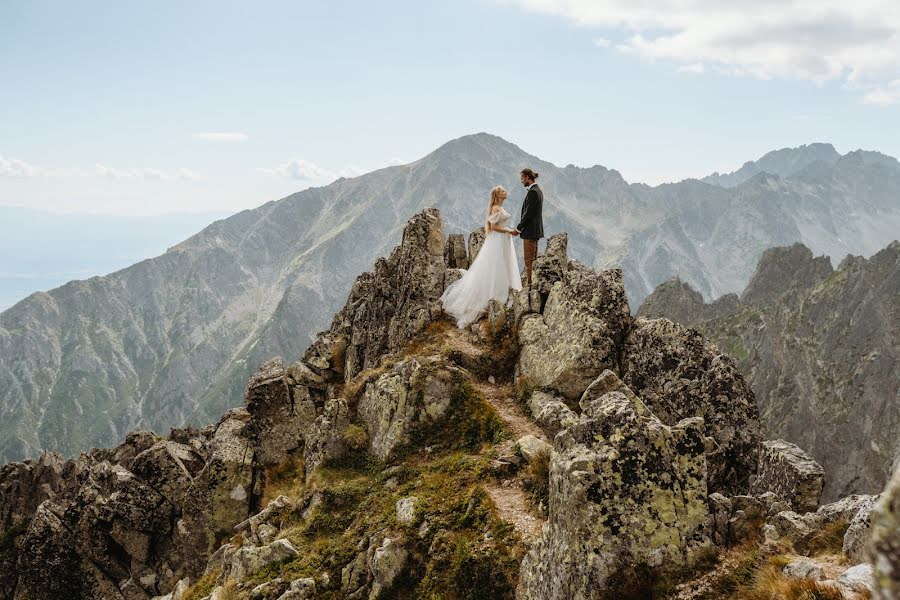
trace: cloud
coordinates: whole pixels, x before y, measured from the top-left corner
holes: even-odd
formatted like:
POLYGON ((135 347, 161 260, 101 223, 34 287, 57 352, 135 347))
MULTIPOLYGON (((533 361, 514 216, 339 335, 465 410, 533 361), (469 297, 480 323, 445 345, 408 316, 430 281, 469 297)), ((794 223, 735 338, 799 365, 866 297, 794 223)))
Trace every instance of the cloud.
POLYGON ((705 69, 704 64, 699 62, 691 64, 679 66, 677 69, 680 72, 685 72, 689 73, 700 74, 704 73, 705 69))
POLYGON ((592 39, 594 44, 595 45, 602 48, 607 48, 611 46, 611 42, 609 39, 601 37, 596 37, 592 39))
POLYGON ((154 168, 129 168, 121 169, 107 166, 96 163, 93 174, 100 177, 111 179, 140 178, 148 180, 165 181, 184 180, 196 180, 202 177, 195 172, 185 168, 179 168, 172 172, 167 172, 154 168))
MULTIPOLYGON (((280 165, 270 168, 258 167, 257 171, 266 175, 286 177, 298 180, 320 183, 328 183, 342 177, 353 178, 364 174, 376 169, 366 169, 355 166, 349 166, 336 170, 327 169, 307 160, 299 158, 293 158, 280 165)), ((406 164, 404 160, 397 158, 393 158, 380 168, 387 166, 394 166, 406 164)))
POLYGON ((32 164, 20 159, 12 158, 8 158, 0 155, 0 177, 19 178, 52 177, 79 175, 83 173, 80 169, 68 168, 50 168, 32 164))
POLYGON ((873 104, 888 104, 900 101, 894 81, 900 71, 900 3, 895 0, 700 0, 499 0, 528 10, 561 16, 583 27, 618 28, 631 34, 615 47, 618 51, 652 61, 663 60, 684 67, 699 64, 710 66, 714 72, 732 76, 806 80, 819 85, 833 81, 841 82, 846 89, 862 92, 864 101, 873 104))
POLYGON ((247 134, 238 132, 201 132, 192 134, 192 138, 206 141, 227 142, 235 142, 246 141, 249 137, 247 134))

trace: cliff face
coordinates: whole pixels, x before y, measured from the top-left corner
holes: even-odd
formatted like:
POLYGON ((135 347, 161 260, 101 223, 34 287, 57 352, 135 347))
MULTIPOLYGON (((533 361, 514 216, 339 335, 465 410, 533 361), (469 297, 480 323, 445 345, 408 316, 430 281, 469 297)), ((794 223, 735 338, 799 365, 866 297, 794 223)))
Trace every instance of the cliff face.
POLYGON ((707 304, 687 284, 675 279, 660 285, 645 301, 638 314, 654 317, 665 316, 700 330, 733 356, 753 389, 759 403, 761 423, 766 437, 788 439, 806 449, 826 468, 825 498, 832 499, 851 493, 878 493, 900 459, 900 378, 897 367, 900 344, 900 243, 895 241, 868 259, 848 254, 835 270, 826 256, 815 257, 803 244, 766 250, 741 298, 729 295, 707 304))
POLYGON ((808 157, 768 160, 730 188, 692 180, 654 187, 626 182, 618 172, 599 166, 558 168, 493 135, 479 134, 451 141, 419 160, 295 194, 218 221, 160 255, 115 272, 31 295, 0 314, 0 460, 19 459, 52 448, 69 457, 93 446, 114 445, 128 430, 202 424, 214 420, 239 397, 255 366, 277 354, 293 359, 301 354, 342 305, 358 273, 369 268, 372 256, 387 255, 398 241, 409 216, 431 205, 441 210, 446 232, 467 232, 480 225, 481 199, 494 184, 506 185, 517 210, 518 170, 527 165, 539 170, 547 195, 544 216, 547 232, 568 232, 568 255, 593 268, 621 267, 626 294, 635 307, 656 285, 678 273, 706 298, 743 290, 763 249, 800 240, 818 252, 871 254, 892 239, 900 225, 896 200, 900 187, 900 164, 862 152, 810 163, 808 157))

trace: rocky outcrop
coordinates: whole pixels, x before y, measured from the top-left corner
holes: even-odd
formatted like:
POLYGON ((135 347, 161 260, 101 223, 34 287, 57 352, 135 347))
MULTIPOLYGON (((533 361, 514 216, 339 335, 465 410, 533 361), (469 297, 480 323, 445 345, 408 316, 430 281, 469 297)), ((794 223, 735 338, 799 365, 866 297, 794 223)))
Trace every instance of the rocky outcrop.
POLYGON ((818 508, 825 480, 824 469, 799 447, 783 440, 768 440, 763 442, 759 455, 759 466, 751 490, 755 493, 772 492, 788 502, 796 512, 813 512, 818 508))
POLYGON ((462 234, 450 234, 447 240, 444 253, 444 261, 447 268, 456 269, 468 269, 470 264, 467 252, 465 238, 462 234))
POLYGON ((739 299, 727 296, 706 305, 686 283, 664 283, 645 300, 637 314, 648 317, 667 317, 699 330, 733 358, 757 397, 764 436, 770 439, 784 439, 801 447, 824 468, 826 476, 822 499, 827 502, 854 493, 880 493, 900 452, 900 383, 895 366, 900 358, 900 330, 897 317, 900 312, 900 242, 894 241, 867 259, 848 254, 834 270, 827 256, 818 256, 801 244, 772 248, 764 252, 751 279, 739 299))
POLYGON ((890 600, 900 597, 900 468, 897 468, 873 510, 871 517, 871 558, 874 569, 874 597, 878 600, 890 600))
POLYGON ((614 584, 628 579, 628 571, 643 565, 651 569, 691 564, 697 550, 708 545, 706 467, 702 418, 685 419, 672 428, 662 423, 642 401, 607 369, 585 392, 580 401, 583 411, 577 423, 556 436, 550 469, 549 520, 542 533, 522 562, 517 599, 614 598, 620 592, 614 584))

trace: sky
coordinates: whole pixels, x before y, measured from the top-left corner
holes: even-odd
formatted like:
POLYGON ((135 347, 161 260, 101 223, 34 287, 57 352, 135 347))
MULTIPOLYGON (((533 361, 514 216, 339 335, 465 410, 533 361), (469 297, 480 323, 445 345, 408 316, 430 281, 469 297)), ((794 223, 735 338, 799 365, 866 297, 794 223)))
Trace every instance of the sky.
POLYGON ((753 0, 467 0, 432 2, 398 0, 256 1, 0 0, 0 204, 55 211, 130 215, 243 210, 331 180, 418 159, 452 138, 483 131, 501 136, 537 156, 561 166, 598 164, 618 170, 628 181, 654 184, 734 170, 772 149, 829 141, 842 153, 861 148, 900 157, 900 3, 895 0, 753 0))

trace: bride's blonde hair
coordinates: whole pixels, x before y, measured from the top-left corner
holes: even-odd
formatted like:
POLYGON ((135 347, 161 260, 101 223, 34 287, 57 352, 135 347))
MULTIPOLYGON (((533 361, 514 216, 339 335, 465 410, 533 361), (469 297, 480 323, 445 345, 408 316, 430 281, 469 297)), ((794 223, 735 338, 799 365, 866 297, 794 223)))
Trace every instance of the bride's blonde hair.
POLYGON ((496 186, 491 191, 489 203, 487 210, 484 232, 486 236, 490 231, 490 224, 489 219, 491 215, 492 209, 494 206, 500 203, 500 196, 501 192, 505 192, 505 188, 502 186, 496 186))

